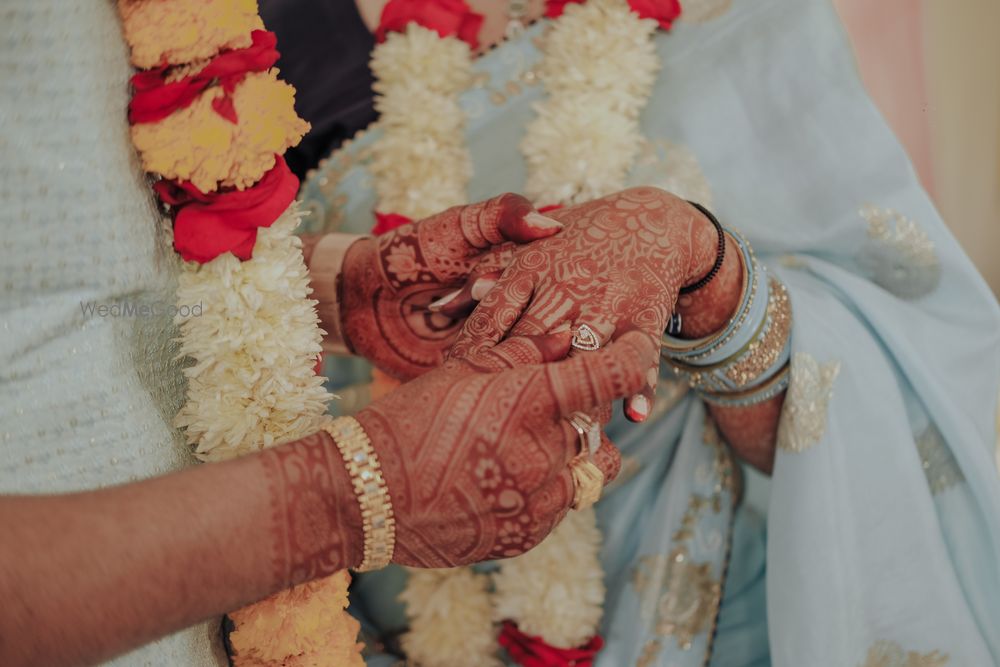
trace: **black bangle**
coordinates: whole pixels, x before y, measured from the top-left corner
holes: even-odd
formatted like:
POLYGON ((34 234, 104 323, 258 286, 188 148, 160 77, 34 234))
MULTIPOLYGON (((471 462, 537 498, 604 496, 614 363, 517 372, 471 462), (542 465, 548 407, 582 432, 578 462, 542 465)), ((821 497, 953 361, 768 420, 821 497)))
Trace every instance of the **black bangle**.
POLYGON ((688 202, 706 216, 716 229, 718 234, 718 245, 717 256, 714 264, 708 273, 695 283, 681 288, 679 294, 689 294, 707 285, 718 273, 724 261, 726 244, 724 231, 722 226, 715 216, 705 208, 696 202, 688 202))

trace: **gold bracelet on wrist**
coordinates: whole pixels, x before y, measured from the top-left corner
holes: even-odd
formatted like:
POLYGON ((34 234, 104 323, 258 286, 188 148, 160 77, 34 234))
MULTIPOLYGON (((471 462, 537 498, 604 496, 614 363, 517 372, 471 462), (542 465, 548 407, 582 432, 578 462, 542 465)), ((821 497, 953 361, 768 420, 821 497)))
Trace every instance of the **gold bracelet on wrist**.
POLYGON ((344 461, 361 510, 363 534, 363 560, 355 570, 361 572, 383 568, 391 562, 395 544, 395 520, 389 491, 381 471, 379 460, 366 433, 359 422, 352 417, 342 417, 325 421, 322 427, 333 439, 344 461))

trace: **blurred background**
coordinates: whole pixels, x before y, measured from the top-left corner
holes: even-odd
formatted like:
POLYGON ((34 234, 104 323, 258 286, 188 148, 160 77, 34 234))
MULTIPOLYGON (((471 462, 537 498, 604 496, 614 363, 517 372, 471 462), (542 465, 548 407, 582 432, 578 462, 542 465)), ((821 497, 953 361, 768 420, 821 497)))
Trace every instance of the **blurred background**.
POLYGON ((1000 296, 1000 42, 994 34, 1000 23, 1000 0, 833 0, 847 29, 865 85, 908 152, 922 182, 931 195, 943 217, 993 289, 1000 296))

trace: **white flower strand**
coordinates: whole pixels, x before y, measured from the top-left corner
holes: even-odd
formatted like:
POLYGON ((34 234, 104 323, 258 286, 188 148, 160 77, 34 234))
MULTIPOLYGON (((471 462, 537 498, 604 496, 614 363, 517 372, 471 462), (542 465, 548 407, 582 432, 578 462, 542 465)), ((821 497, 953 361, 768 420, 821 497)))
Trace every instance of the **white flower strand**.
POLYGON ((415 219, 422 218, 466 201, 465 189, 471 176, 471 159, 464 141, 465 115, 459 103, 459 94, 471 84, 472 56, 468 45, 456 37, 441 37, 435 32, 411 22, 404 33, 390 33, 385 41, 374 49, 371 66, 376 82, 373 87, 377 95, 374 108, 381 114, 378 123, 382 133, 372 147, 372 158, 369 169, 374 178, 379 212, 400 214, 415 219))
POLYGON ((492 621, 492 604, 489 589, 490 580, 487 575, 475 573, 471 568, 464 567, 450 570, 410 570, 406 587, 399 597, 407 606, 407 612, 410 619, 410 630, 400 640, 409 661, 424 667, 504 667, 498 656, 497 628, 492 621))
POLYGON ((521 146, 528 167, 527 196, 544 205, 578 203, 606 195, 625 188, 627 175, 642 145, 638 116, 649 99, 659 66, 652 37, 659 25, 655 20, 638 18, 625 0, 589 0, 583 4, 569 4, 546 37, 538 74, 549 96, 534 106, 538 116, 529 124, 521 146))
POLYGON ((197 457, 205 462, 225 460, 315 433, 331 397, 314 369, 323 334, 319 322, 301 250, 301 241, 294 233, 301 216, 295 203, 271 227, 259 229, 252 259, 242 262, 228 252, 205 264, 185 262, 176 294, 177 306, 201 305, 201 316, 177 317, 181 333, 180 356, 195 360, 184 372, 188 379, 187 401, 175 418, 175 425, 184 429, 197 457))
POLYGON ((548 644, 560 648, 575 648, 588 642, 596 633, 602 614, 605 590, 599 554, 602 538, 593 508, 581 511, 571 511, 538 547, 522 555, 503 562, 502 567, 494 576, 494 620, 514 619, 523 633, 543 637, 548 644))
MULTIPOLYGON (((659 64, 652 41, 657 21, 639 19, 624 0, 592 0, 584 5, 570 5, 548 35, 540 74, 550 97, 535 107, 539 117, 528 127, 522 146, 529 167, 528 194, 541 203, 575 203, 621 190, 643 142, 637 119, 651 92, 659 64)), ((500 664, 497 644, 498 622, 511 619, 527 634, 541 636, 549 645, 566 648, 581 646, 598 632, 605 592, 599 554, 601 537, 593 510, 571 512, 546 540, 525 555, 503 562, 491 579, 468 568, 432 571, 411 570, 400 600, 406 603, 410 629, 401 642, 409 658, 424 667, 462 667, 473 664, 489 667, 500 664)), ((383 134, 374 145, 371 166, 380 210, 420 218, 465 201, 465 191, 472 169, 463 137, 464 117, 457 96, 471 81, 471 55, 464 43, 411 24, 405 33, 393 34, 375 50, 372 62, 383 134)))

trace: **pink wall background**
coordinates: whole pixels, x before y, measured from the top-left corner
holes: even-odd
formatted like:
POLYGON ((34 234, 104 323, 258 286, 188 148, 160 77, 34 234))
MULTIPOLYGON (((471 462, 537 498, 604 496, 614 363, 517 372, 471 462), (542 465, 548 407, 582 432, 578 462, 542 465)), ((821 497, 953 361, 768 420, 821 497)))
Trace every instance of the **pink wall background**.
POLYGON ((844 23, 854 49, 862 79, 870 94, 910 156, 925 188, 933 194, 933 173, 931 159, 930 124, 927 114, 928 101, 921 0, 832 0, 844 23))

